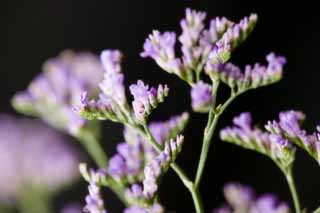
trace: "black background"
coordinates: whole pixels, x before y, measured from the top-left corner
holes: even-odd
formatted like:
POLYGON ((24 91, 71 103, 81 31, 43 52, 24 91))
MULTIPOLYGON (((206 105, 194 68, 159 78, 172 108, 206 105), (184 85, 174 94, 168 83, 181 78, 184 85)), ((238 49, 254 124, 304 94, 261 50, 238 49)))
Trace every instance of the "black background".
MULTIPOLYGON (((245 44, 241 45, 233 55, 233 61, 242 66, 259 61, 263 62, 266 54, 272 50, 287 57, 288 63, 285 68, 284 79, 276 85, 249 92, 238 98, 226 112, 218 126, 220 128, 230 124, 232 117, 243 111, 251 111, 256 123, 262 123, 277 116, 278 111, 290 109, 303 110, 307 115, 306 128, 313 129, 320 120, 319 83, 319 54, 320 46, 319 13, 317 4, 306 1, 253 1, 255 2, 223 0, 218 1, 212 0, 184 1, 180 0, 138 1, 126 0, 83 1, 50 0, 8 1, 7 10, 1 24, 1 34, 6 37, 1 39, 0 96, 0 113, 14 113, 9 103, 10 98, 18 90, 24 89, 35 75, 40 72, 41 65, 47 58, 55 56, 64 49, 87 50, 97 53, 106 48, 120 49, 125 55, 124 68, 127 86, 140 78, 153 85, 159 83, 167 83, 171 90, 167 100, 151 117, 162 120, 186 110, 190 111, 189 101, 189 89, 185 83, 159 69, 152 60, 139 57, 145 37, 154 29, 180 32, 179 21, 184 15, 185 7, 207 11, 209 19, 218 16, 225 16, 232 20, 237 21, 244 16, 254 12, 260 16, 257 27, 245 44)), ((265 157, 222 142, 216 136, 211 147, 201 190, 206 210, 210 210, 221 203, 223 199, 221 190, 224 182, 237 181, 253 186, 259 193, 272 192, 291 204, 289 191, 283 176, 273 163, 265 157)), ((303 205, 313 209, 320 204, 318 193, 320 189, 320 169, 318 164, 303 152, 299 151, 294 169, 297 185, 303 205)), ((190 176, 194 175, 201 145, 201 136, 206 120, 204 115, 192 114, 186 133, 186 141, 184 149, 178 161, 190 176)), ((191 197, 171 170, 163 179, 161 187, 161 202, 165 205, 167 210, 175 210, 179 212, 194 212, 191 197)), ((57 209, 64 204, 73 201, 83 202, 87 186, 82 182, 55 199, 57 209)), ((105 122, 103 143, 110 154, 114 151, 114 144, 122 139, 120 126, 105 122)), ((119 202, 107 191, 106 196, 106 206, 112 212, 119 212, 119 202)))

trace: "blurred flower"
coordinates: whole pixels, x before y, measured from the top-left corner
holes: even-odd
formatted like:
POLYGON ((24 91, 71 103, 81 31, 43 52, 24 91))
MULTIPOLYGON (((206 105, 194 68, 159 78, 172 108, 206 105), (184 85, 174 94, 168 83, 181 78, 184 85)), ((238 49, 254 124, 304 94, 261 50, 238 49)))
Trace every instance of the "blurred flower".
POLYGON ((212 105, 212 89, 211 85, 208 84, 201 81, 200 81, 192 87, 191 93, 192 107, 194 111, 199 112, 208 112, 212 105))
POLYGON ((19 199, 19 193, 27 186, 34 186, 41 189, 52 191, 57 189, 70 182, 78 176, 77 168, 78 158, 74 150, 69 147, 64 139, 57 133, 47 127, 42 123, 38 121, 27 119, 18 119, 4 115, 0 115, 0 166, 2 170, 0 177, 0 200, 14 200, 19 199))
POLYGON ((58 57, 50 59, 43 64, 43 72, 36 77, 25 91, 17 93, 12 100, 13 106, 19 111, 23 113, 36 116, 41 118, 54 127, 67 131, 73 135, 77 133, 81 127, 85 125, 85 120, 75 113, 73 112, 73 108, 79 106, 81 93, 84 91, 88 91, 88 95, 95 96, 97 92, 96 86, 102 79, 103 72, 101 64, 96 56, 86 52, 78 53, 74 53, 71 51, 63 51, 58 57))
POLYGON ((82 207, 80 203, 70 203, 66 205, 65 205, 61 211, 60 213, 82 213, 83 211, 82 212, 82 207))
POLYGON ((221 207, 214 210, 213 209, 213 213, 232 213, 230 212, 239 213, 289 213, 290 210, 287 204, 278 201, 275 196, 269 194, 263 195, 259 197, 256 197, 253 191, 250 187, 236 183, 229 183, 224 186, 224 196, 226 200, 228 205, 224 205, 221 207))
POLYGON ((220 136, 222 140, 231 143, 238 145, 245 148, 259 152, 268 156, 276 162, 280 164, 283 168, 287 168, 291 167, 294 157, 295 153, 295 149, 289 141, 285 138, 278 134, 276 134, 265 132, 257 128, 252 128, 251 123, 251 115, 248 113, 243 113, 233 119, 234 126, 225 128, 220 132, 220 136))
POLYGON ((149 208, 145 208, 138 206, 133 206, 129 207, 124 210, 124 213, 164 213, 164 211, 163 207, 159 204, 155 204, 153 205, 149 208))

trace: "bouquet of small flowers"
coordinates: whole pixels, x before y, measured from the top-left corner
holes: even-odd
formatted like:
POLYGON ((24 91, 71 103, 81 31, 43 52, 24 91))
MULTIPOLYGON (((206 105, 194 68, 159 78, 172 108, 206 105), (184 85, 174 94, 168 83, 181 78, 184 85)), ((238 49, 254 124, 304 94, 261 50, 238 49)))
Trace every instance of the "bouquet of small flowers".
MULTIPOLYGON (((199 213, 205 212, 200 192, 201 182, 211 143, 218 121, 230 104, 244 92, 273 84, 281 80, 286 59, 274 53, 266 54, 266 63, 247 65, 243 69, 230 62, 233 51, 244 42, 254 29, 258 19, 255 13, 236 22, 231 21, 224 17, 218 17, 211 20, 209 26, 205 26, 206 13, 188 9, 180 23, 182 31, 178 37, 175 32, 161 32, 154 30, 145 41, 141 57, 150 58, 164 71, 177 77, 190 86, 191 105, 194 112, 208 114, 207 123, 203 132, 202 147, 195 176, 190 178, 175 160, 182 151, 184 140, 183 132, 188 122, 189 112, 182 112, 165 121, 150 121, 149 116, 170 94, 170 85, 162 84, 151 87, 141 79, 129 86, 128 90, 132 96, 131 103, 126 95, 124 73, 121 66, 123 55, 119 50, 103 50, 99 58, 91 53, 75 53, 69 50, 56 57, 49 60, 44 64, 42 73, 34 79, 26 90, 18 93, 12 98, 12 104, 17 111, 40 118, 53 127, 70 135, 82 144, 96 164, 96 168, 88 168, 87 163, 80 163, 79 168, 80 172, 89 185, 84 212, 103 213, 107 212, 101 192, 105 186, 112 190, 125 206, 124 213, 165 212, 165 208, 160 202, 158 190, 161 185, 161 180, 169 169, 173 170, 190 193, 194 203, 195 211, 199 213), (103 119, 122 124, 124 141, 117 144, 116 153, 109 158, 100 146, 100 123, 103 119), (223 100, 219 95, 219 87, 223 83, 230 92, 229 98, 223 100)), ((320 162, 320 128, 310 134, 300 126, 306 117, 302 112, 290 110, 279 113, 279 120, 269 121, 263 129, 253 126, 250 113, 245 112, 234 118, 233 125, 220 130, 221 140, 268 156, 278 167, 284 175, 292 195, 295 212, 301 213, 304 207, 300 203, 294 181, 293 170, 296 149, 300 148, 306 151, 311 157, 320 162)), ((223 213, 233 212, 242 213, 291 213, 290 206, 270 194, 257 196, 250 187, 236 183, 227 183, 223 191, 227 203, 212 211, 223 213)), ((320 208, 313 212, 320 212, 320 208)))

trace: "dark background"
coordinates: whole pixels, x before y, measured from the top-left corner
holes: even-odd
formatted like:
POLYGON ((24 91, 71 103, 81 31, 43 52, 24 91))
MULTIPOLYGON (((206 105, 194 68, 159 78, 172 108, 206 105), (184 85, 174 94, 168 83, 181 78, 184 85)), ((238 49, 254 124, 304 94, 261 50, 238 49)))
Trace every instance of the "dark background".
MULTIPOLYGON (((179 22, 184 15, 185 7, 207 11, 209 19, 218 16, 225 16, 232 20, 237 21, 244 16, 254 12, 259 15, 258 25, 246 43, 236 50, 233 56, 233 61, 242 66, 259 61, 263 62, 266 54, 271 51, 286 55, 288 62, 283 80, 275 85, 246 93, 235 101, 222 118, 219 127, 223 127, 230 124, 232 117, 243 111, 251 111, 256 123, 262 123, 277 116, 278 112, 289 109, 301 109, 307 114, 306 128, 313 129, 320 120, 319 83, 319 65, 320 35, 318 6, 307 1, 256 1, 252 2, 224 0, 172 1, 154 1, 110 0, 98 1, 80 0, 76 1, 56 0, 8 1, 7 13, 2 24, 1 33, 5 38, 1 39, 0 98, 0 113, 14 113, 9 103, 10 98, 18 90, 23 90, 40 70, 42 62, 48 58, 55 56, 64 49, 87 50, 98 53, 105 48, 118 48, 125 54, 124 69, 127 85, 140 78, 151 84, 167 83, 171 89, 169 97, 151 117, 162 120, 186 110, 190 111, 189 101, 189 88, 179 79, 160 70, 151 59, 144 60, 139 57, 145 37, 154 29, 180 31, 179 22)), ((269 192, 277 194, 281 199, 291 203, 289 191, 283 176, 274 164, 267 157, 221 142, 216 135, 211 148, 201 189, 207 212, 218 205, 223 201, 221 190, 224 182, 237 181, 253 186, 259 194, 269 192)), ((303 206, 313 209, 319 205, 320 175, 320 166, 303 152, 299 151, 294 171, 303 206)), ((189 175, 194 175, 201 145, 201 136, 207 118, 199 114, 192 114, 186 133, 186 144, 178 161, 189 175)), ((179 212, 194 212, 191 197, 171 170, 163 179, 161 190, 161 202, 165 205, 167 210, 175 210, 179 212)), ((83 202, 87 186, 82 182, 63 195, 57 196, 56 201, 57 208, 68 202, 75 201, 83 202)), ((105 137, 103 142, 109 153, 113 152, 114 144, 121 139, 121 127, 105 121, 105 137)), ((106 198, 106 206, 113 212, 119 212, 119 202, 108 192, 106 198)))

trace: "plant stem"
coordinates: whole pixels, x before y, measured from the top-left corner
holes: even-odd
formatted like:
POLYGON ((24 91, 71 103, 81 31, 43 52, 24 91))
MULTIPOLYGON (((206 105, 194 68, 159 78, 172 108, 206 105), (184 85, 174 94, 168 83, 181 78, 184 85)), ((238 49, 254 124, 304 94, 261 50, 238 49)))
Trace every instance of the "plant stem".
MULTIPOLYGON (((202 200, 199 193, 194 184, 187 176, 181 168, 174 162, 171 165, 171 167, 176 173, 179 177, 185 186, 190 192, 192 196, 192 197, 196 210, 197 213, 203 213, 204 211, 203 207, 202 200)), ((156 141, 150 131, 150 130, 147 125, 143 125, 143 130, 139 129, 139 130, 151 143, 151 144, 156 150, 159 154, 163 149, 163 147, 159 144, 156 141)))
POLYGON ((295 185, 295 184, 292 173, 291 168, 288 173, 287 171, 285 174, 288 185, 289 186, 292 197, 294 203, 295 211, 297 213, 301 213, 301 209, 299 200, 297 191, 295 185))
POLYGON ((84 130, 85 131, 83 131, 77 135, 78 140, 79 140, 89 154, 90 156, 100 168, 106 168, 108 163, 107 157, 100 144, 96 139, 94 135, 89 132, 84 130))
POLYGON ((214 108, 210 110, 209 115, 207 126, 206 126, 203 139, 202 147, 197 172, 195 181, 195 185, 196 189, 198 189, 202 178, 208 154, 208 153, 212 139, 212 137, 219 119, 221 115, 224 111, 237 96, 238 95, 231 95, 229 99, 220 107, 217 112, 213 111, 215 110, 214 108), (211 122, 211 117, 213 117, 213 119, 211 122))
POLYGON ((320 207, 317 208, 317 209, 312 212, 314 213, 320 213, 320 207))

